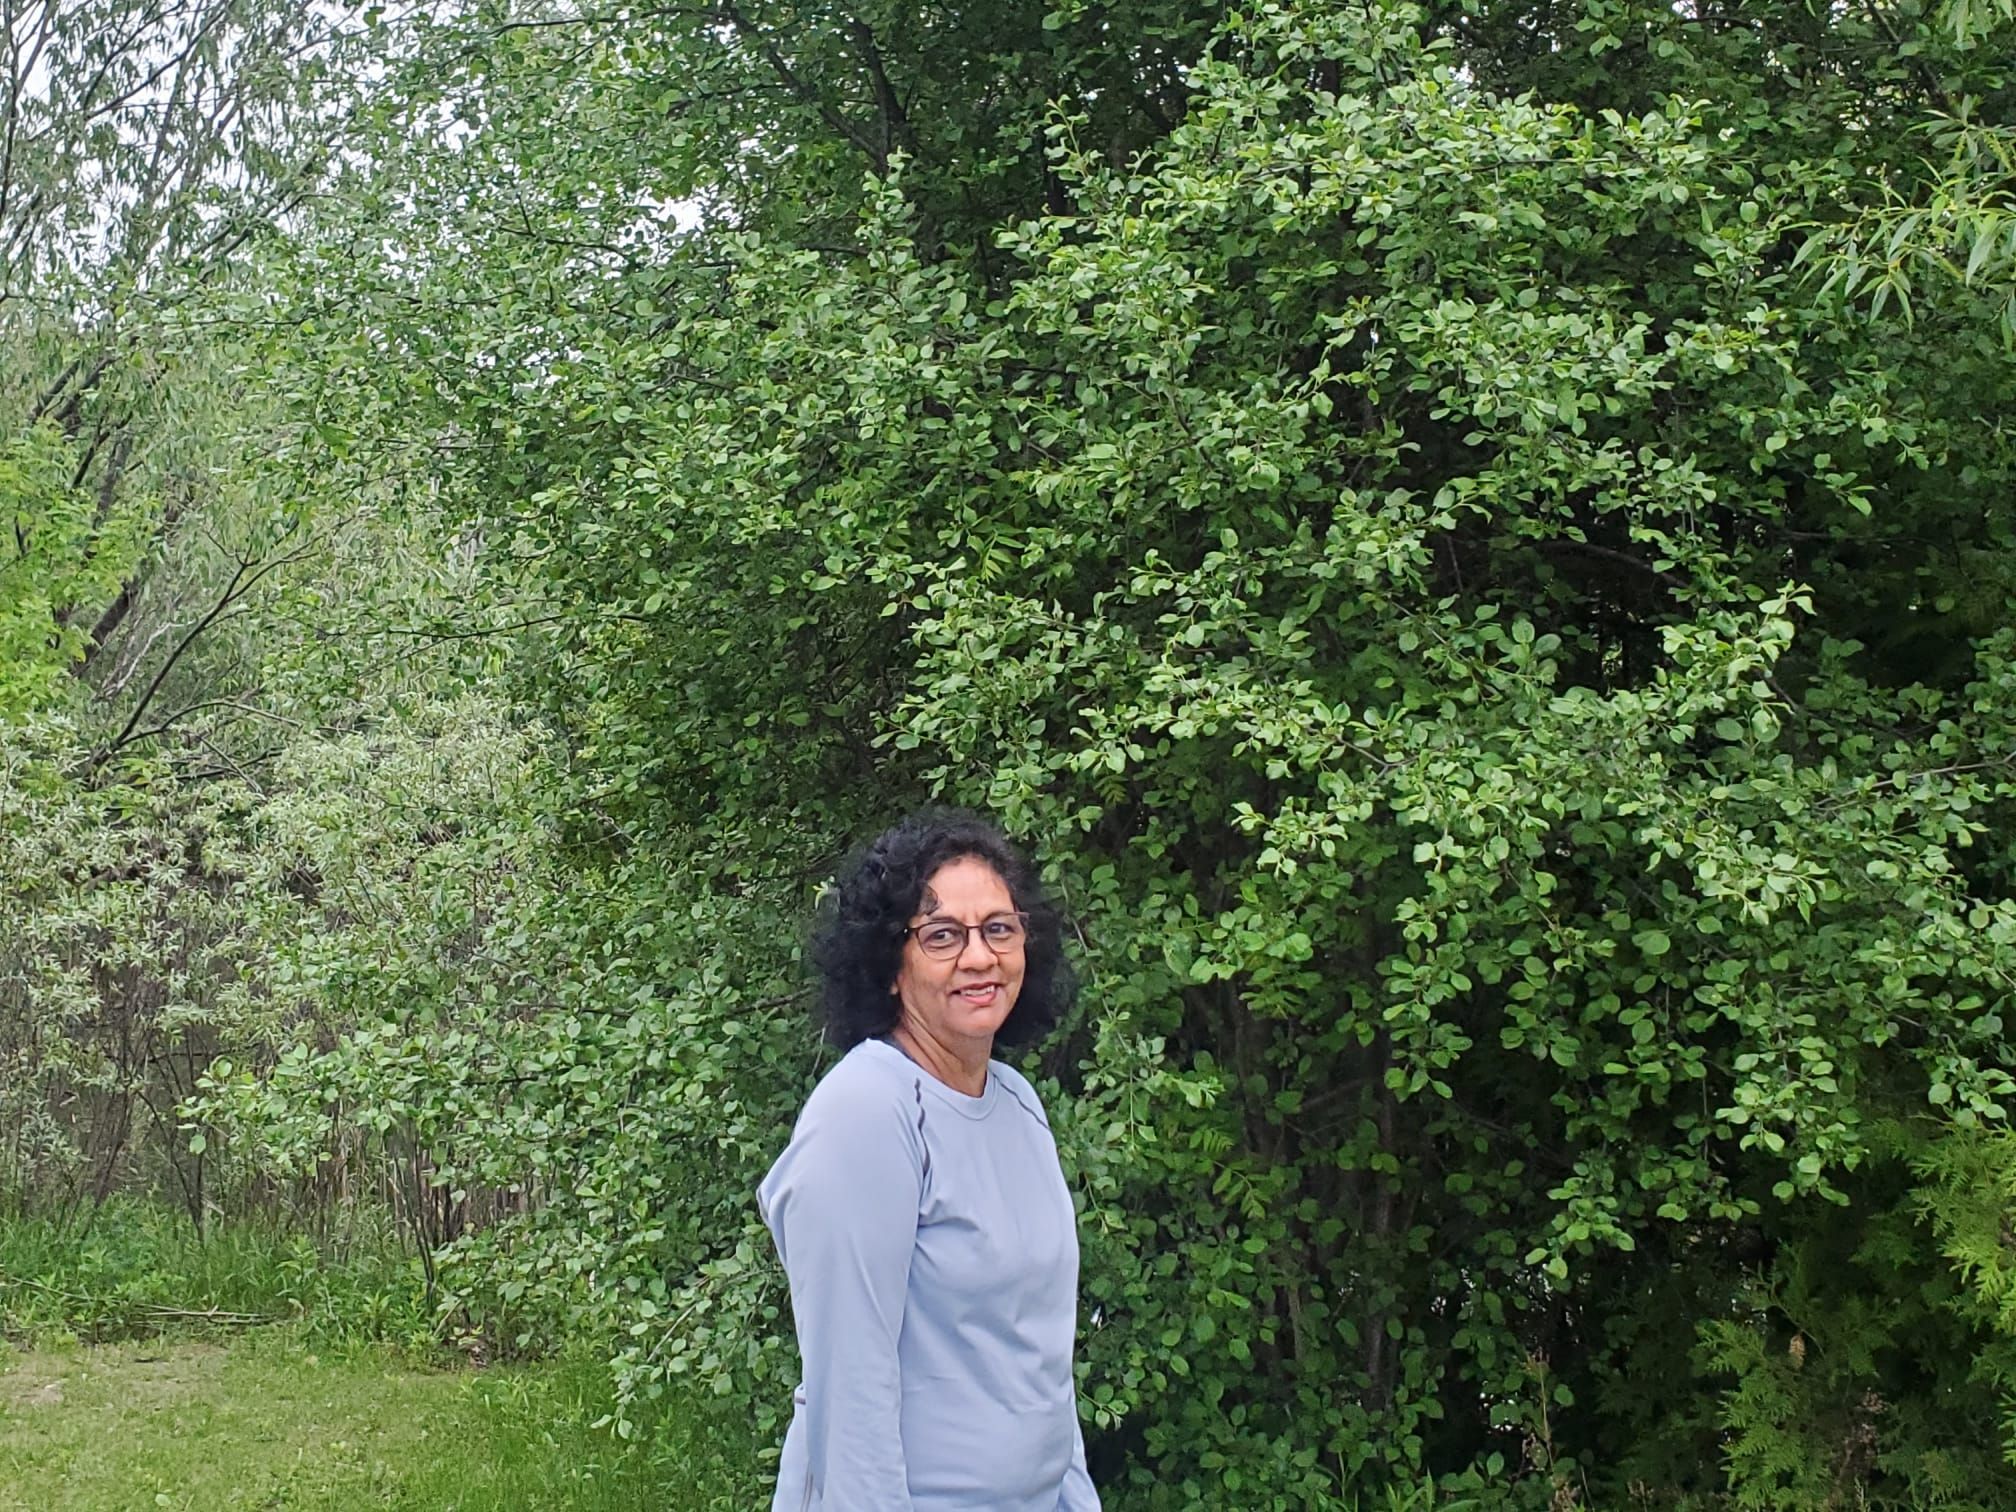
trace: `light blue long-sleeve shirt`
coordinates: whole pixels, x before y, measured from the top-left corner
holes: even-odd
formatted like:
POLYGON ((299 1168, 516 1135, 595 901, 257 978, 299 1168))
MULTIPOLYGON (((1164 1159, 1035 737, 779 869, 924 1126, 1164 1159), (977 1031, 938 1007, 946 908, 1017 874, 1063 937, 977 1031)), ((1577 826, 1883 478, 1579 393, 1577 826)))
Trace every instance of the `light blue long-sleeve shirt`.
POLYGON ((821 1080, 802 1110, 789 1145, 758 1189, 759 1205, 787 1271, 804 1378, 784 1447, 773 1512, 1097 1512, 1100 1503, 1086 1471, 1072 1369, 1078 1263, 1075 1217, 1044 1111, 1025 1077, 992 1061, 982 1096, 971 1098, 943 1084, 889 1043, 871 1039, 855 1047, 821 1080))

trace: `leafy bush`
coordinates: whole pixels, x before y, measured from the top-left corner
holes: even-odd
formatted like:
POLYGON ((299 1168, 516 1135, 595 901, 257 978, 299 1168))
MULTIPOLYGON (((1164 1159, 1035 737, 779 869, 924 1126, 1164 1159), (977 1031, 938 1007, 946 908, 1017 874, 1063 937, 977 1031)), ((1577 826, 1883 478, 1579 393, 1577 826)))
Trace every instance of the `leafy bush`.
POLYGON ((1660 5, 1562 11, 1269 4, 1230 18, 1174 5, 864 12, 858 28, 764 10, 732 28, 655 15, 608 42, 588 17, 497 33, 480 17, 422 30, 363 157, 373 174, 284 270, 301 308, 357 310, 360 329, 287 331, 275 378, 333 442, 328 487, 414 466, 521 615, 474 741, 394 719, 311 749, 333 780, 261 812, 274 904, 265 987, 308 1017, 291 1048, 216 1067, 194 1112, 256 1176, 396 1171, 447 1296, 509 1349, 592 1343, 614 1358, 627 1414, 696 1380, 774 1431, 791 1371, 781 1293, 749 1195, 818 1064, 794 948, 815 887, 848 840, 927 795, 986 806, 1033 846, 1073 908, 1089 984, 1083 1017, 1038 1058, 1085 1232, 1083 1391, 1095 1470, 1122 1507, 1308 1508, 1449 1492, 1511 1506, 2007 1505, 2010 1296, 2006 1260, 2016 662, 2001 297, 1962 276, 1919 290, 1912 329, 1870 318, 1798 258, 1874 191, 1910 197, 1928 177, 1913 144, 1954 93, 2001 102, 2009 27, 1772 11, 1720 27, 1660 5), (946 91, 973 57, 1036 91, 946 91), (682 240, 663 207, 698 193, 716 220, 682 240))

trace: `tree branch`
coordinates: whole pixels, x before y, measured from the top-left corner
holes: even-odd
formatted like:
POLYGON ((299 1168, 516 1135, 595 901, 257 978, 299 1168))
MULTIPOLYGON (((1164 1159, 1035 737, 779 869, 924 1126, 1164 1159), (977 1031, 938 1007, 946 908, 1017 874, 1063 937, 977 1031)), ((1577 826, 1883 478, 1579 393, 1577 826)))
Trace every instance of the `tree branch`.
MULTIPOLYGON (((261 581, 275 571, 308 555, 304 547, 254 566, 250 559, 241 560, 218 600, 175 646, 149 683, 119 733, 111 742, 94 753, 86 768, 95 774, 120 751, 143 736, 135 733, 145 712, 180 659, 208 629, 217 623, 261 581)), ((159 726, 143 735, 158 733, 159 726)))
POLYGON ((801 79, 773 42, 733 4, 722 5, 722 14, 743 39, 754 44, 789 91, 803 103, 813 109, 828 126, 869 159, 878 177, 887 177, 889 152, 878 149, 876 142, 850 122, 801 79))

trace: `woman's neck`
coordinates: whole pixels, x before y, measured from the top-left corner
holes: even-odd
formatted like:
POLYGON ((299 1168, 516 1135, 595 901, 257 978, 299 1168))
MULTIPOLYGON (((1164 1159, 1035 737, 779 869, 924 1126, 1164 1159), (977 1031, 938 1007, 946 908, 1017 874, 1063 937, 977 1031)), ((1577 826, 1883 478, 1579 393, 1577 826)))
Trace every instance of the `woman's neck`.
POLYGON ((964 1052, 940 1043, 917 1031, 907 1022, 897 1025, 890 1035, 891 1040, 920 1067, 948 1086, 968 1096, 980 1097, 985 1090, 991 1042, 964 1052))

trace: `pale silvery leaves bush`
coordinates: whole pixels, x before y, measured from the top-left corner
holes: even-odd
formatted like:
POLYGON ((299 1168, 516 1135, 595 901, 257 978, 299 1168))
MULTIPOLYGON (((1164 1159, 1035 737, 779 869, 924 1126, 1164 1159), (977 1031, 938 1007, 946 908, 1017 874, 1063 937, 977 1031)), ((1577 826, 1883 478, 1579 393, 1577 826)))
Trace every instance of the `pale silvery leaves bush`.
MULTIPOLYGON (((133 767, 121 782, 88 786, 73 779, 90 749, 60 720, 12 730, 0 804, 0 869, 12 907, 7 978, 14 1111, 62 1107, 89 1093, 124 1101, 140 1122, 114 1184, 161 1179, 188 1154, 177 1104, 216 1055, 256 1067, 293 1040, 325 1041, 361 1016, 452 1010, 443 997, 484 990, 477 946, 494 917, 517 908, 552 839, 527 794, 540 736, 536 726, 504 718, 493 705, 444 701, 345 735, 298 734, 267 773, 267 783, 148 781, 133 767), (373 997, 372 979, 402 970, 400 993, 373 997), (156 1073, 164 1056, 176 1063, 165 1082, 156 1073)), ((102 1136, 112 1120, 92 1117, 87 1100, 61 1120, 72 1141, 102 1136)), ((10 1184, 35 1180, 26 1169, 8 1172, 10 1184)))

